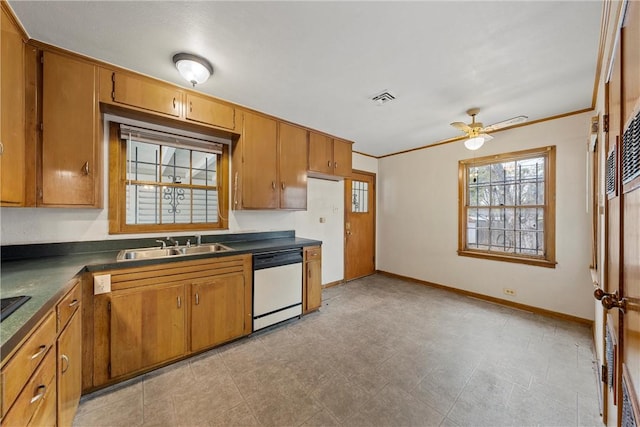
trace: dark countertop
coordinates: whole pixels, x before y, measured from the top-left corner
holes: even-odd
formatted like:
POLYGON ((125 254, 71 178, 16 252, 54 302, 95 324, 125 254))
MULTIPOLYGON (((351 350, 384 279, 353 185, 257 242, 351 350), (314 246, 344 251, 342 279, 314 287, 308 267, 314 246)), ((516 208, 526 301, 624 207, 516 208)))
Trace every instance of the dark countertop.
MULTIPOLYGON (((287 249, 298 247, 322 245, 321 241, 296 237, 293 232, 259 233, 203 236, 203 243, 221 242, 232 249, 231 251, 165 258, 138 260, 116 261, 117 254, 122 249, 157 246, 153 239, 141 240, 127 240, 105 243, 96 241, 93 247, 100 251, 77 253, 65 253, 67 246, 62 247, 58 244, 50 244, 49 248, 34 244, 32 252, 38 254, 38 258, 12 259, 14 253, 29 253, 29 245, 22 245, 12 252, 3 247, 3 259, 0 272, 0 293, 3 298, 21 295, 32 296, 29 300, 0 324, 0 352, 2 361, 32 328, 43 314, 50 309, 69 290, 72 279, 80 273, 88 271, 100 271, 190 260, 287 249), (50 252, 57 256, 43 256, 50 252)), ((82 243, 84 251, 93 245, 82 243)), ((77 249, 78 243, 72 244, 77 249)))

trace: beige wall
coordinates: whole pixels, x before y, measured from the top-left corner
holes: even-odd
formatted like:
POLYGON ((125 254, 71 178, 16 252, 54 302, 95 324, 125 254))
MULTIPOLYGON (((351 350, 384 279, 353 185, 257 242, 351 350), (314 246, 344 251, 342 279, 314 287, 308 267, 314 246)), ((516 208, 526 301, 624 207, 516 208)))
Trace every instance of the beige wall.
POLYGON ((397 274, 584 318, 594 319, 591 281, 588 268, 590 259, 590 218, 586 208, 586 150, 591 112, 564 118, 496 133, 493 140, 476 152, 469 151, 459 142, 380 159, 379 164, 378 209, 378 269, 397 274), (538 147, 546 145, 557 145, 557 162, 556 247, 558 266, 554 269, 457 256, 457 174, 458 160, 538 147), (516 297, 507 297, 502 288, 516 289, 516 297))

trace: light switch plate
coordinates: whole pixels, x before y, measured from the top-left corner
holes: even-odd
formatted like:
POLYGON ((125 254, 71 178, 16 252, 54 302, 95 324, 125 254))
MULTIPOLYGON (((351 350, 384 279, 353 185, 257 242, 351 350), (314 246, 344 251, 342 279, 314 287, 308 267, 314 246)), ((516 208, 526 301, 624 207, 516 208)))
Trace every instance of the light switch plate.
POLYGON ((94 295, 97 295, 111 292, 111 274, 105 274, 101 275, 94 275, 94 295))

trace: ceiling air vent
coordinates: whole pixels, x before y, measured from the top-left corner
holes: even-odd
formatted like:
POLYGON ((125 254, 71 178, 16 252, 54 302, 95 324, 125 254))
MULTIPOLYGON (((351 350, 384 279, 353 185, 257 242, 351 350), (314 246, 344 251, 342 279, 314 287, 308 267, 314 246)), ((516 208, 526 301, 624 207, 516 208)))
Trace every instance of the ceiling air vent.
POLYGON ((371 98, 374 103, 379 106, 380 106, 386 103, 395 99, 395 97, 390 91, 386 90, 384 90, 384 91, 376 95, 371 98))

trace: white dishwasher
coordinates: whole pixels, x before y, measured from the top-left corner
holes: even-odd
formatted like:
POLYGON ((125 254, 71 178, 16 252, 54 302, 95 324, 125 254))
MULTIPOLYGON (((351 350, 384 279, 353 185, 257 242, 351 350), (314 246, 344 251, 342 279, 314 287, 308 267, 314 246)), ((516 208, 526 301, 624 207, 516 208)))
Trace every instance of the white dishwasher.
POLYGON ((302 269, 303 255, 302 248, 258 253, 253 255, 253 331, 257 331, 280 322, 302 315, 302 284, 303 276, 302 269))

